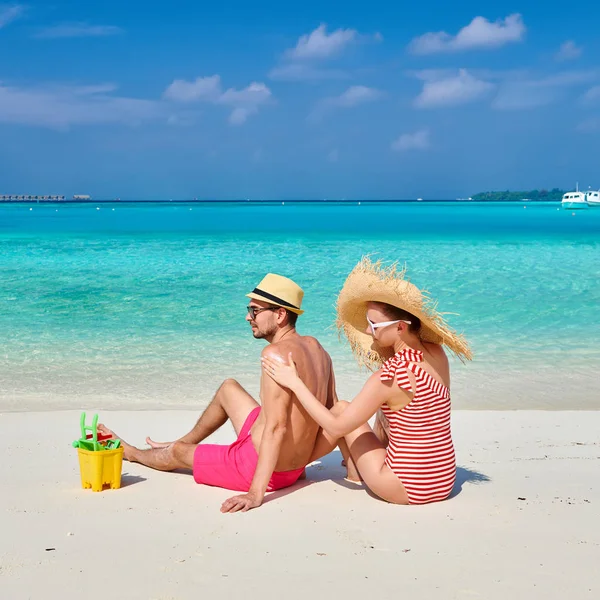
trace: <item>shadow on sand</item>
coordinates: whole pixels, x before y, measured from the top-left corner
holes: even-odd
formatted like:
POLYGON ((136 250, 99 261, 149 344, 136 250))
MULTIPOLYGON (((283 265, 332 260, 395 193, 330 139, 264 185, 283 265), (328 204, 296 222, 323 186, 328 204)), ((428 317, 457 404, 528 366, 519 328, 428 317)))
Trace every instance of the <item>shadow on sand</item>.
POLYGON ((457 471, 456 482, 449 497, 450 499, 456 497, 462 490, 463 483, 479 484, 488 482, 492 480, 486 475, 473 469, 457 466, 457 471))
POLYGON ((284 489, 269 493, 264 502, 265 503, 279 499, 293 492, 323 481, 332 480, 339 485, 351 490, 362 490, 366 488, 360 483, 356 483, 345 479, 346 475, 346 468, 341 466, 342 456, 341 451, 337 450, 312 463, 306 469, 306 479, 300 480, 292 486, 284 489))
MULTIPOLYGON (((274 501, 293 492, 325 480, 332 480, 339 485, 351 490, 365 490, 374 498, 380 500, 377 496, 373 495, 363 484, 346 480, 346 468, 341 466, 342 457, 341 452, 337 450, 311 464, 306 470, 306 479, 300 480, 293 486, 271 493, 265 498, 265 502, 274 501)), ((458 466, 455 484, 449 498, 450 500, 460 494, 465 483, 480 484, 491 481, 487 475, 472 469, 458 466)))
POLYGON ((124 473, 121 477, 121 488, 128 487, 147 480, 147 478, 136 475, 131 475, 124 473))
MULTIPOLYGON (((323 481, 330 480, 343 487, 350 490, 366 490, 372 497, 380 499, 375 496, 361 483, 346 480, 346 468, 341 465, 342 457, 340 450, 336 450, 324 457, 312 463, 306 469, 306 479, 300 480, 292 486, 268 494, 265 498, 264 503, 272 502, 293 492, 323 481)), ((460 494, 465 483, 480 484, 491 481, 487 475, 472 469, 458 466, 456 482, 448 499, 452 499, 460 494)), ((124 473, 121 479, 121 487, 127 487, 146 480, 144 477, 124 473)), ((182 474, 191 475, 191 469, 178 469, 172 472, 182 474)))

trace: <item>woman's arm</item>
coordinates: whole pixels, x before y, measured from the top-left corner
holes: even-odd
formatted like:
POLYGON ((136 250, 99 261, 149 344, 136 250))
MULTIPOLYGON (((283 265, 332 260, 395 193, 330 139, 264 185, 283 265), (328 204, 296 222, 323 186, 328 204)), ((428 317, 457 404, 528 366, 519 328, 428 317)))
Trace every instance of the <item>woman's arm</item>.
POLYGON ((268 375, 281 385, 291 390, 314 420, 331 435, 337 438, 342 437, 364 424, 373 416, 381 405, 386 402, 390 394, 391 386, 388 382, 382 382, 377 374, 373 374, 356 397, 340 415, 335 415, 329 410, 315 397, 298 376, 290 353, 287 365, 267 358, 262 359, 263 368, 268 375))

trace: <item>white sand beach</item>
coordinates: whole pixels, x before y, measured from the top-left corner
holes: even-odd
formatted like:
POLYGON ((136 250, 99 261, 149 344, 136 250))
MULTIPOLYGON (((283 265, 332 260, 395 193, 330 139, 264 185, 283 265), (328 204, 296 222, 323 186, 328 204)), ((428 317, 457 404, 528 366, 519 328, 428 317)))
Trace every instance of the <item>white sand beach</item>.
MULTIPOLYGON (((205 598, 334 598, 547 599, 551 598, 592 599, 600 597, 600 476, 600 412, 486 411, 454 411, 453 426, 459 469, 457 486, 451 500, 426 506, 401 507, 384 504, 344 479, 338 452, 308 469, 308 480, 270 496, 262 507, 244 514, 221 514, 218 507, 232 492, 196 485, 189 474, 155 472, 136 464, 124 463, 122 489, 97 493, 80 488, 76 451, 69 445, 78 435, 79 412, 0 413, 0 443, 4 459, 0 466, 0 598, 8 600, 59 598, 98 598, 174 600, 205 598)), ((141 445, 148 434, 161 438, 176 437, 196 419, 197 411, 102 412, 100 418, 130 442, 141 445)), ((233 430, 225 429, 213 439, 224 443, 233 439, 233 430)))

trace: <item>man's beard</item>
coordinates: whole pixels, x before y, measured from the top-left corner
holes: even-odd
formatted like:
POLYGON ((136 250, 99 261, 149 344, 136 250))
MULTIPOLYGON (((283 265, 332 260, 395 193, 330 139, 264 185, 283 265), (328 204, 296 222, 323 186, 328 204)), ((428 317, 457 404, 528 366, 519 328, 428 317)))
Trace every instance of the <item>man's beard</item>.
POLYGON ((269 336, 275 335, 274 334, 277 328, 273 328, 272 331, 256 329, 258 330, 252 332, 255 339, 263 339, 269 336))

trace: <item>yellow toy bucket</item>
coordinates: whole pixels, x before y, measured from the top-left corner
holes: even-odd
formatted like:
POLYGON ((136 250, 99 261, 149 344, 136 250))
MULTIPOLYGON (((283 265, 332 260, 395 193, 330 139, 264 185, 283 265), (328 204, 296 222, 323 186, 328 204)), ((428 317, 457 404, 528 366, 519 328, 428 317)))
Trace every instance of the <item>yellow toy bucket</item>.
POLYGON ((94 491, 101 491, 106 487, 110 487, 110 489, 116 489, 120 488, 123 456, 123 447, 111 450, 92 451, 80 448, 78 448, 78 454, 82 488, 87 489, 91 488, 94 491))

